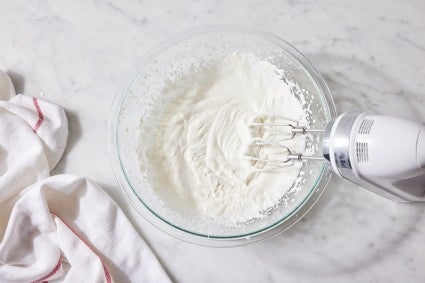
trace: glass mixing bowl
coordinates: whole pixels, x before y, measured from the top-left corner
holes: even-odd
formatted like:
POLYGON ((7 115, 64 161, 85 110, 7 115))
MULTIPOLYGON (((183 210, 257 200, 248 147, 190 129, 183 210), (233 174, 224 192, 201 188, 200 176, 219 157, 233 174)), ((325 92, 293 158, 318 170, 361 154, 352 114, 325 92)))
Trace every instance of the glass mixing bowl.
MULTIPOLYGON (((240 27, 212 27, 190 32, 157 47, 144 57, 131 79, 122 92, 115 97, 110 117, 109 130, 109 150, 111 162, 117 182, 133 206, 152 224, 168 234, 185 241, 201 245, 214 246, 231 246, 244 244, 264 239, 276 234, 288 228, 300 219, 310 209, 321 194, 330 178, 331 172, 327 164, 319 161, 303 163, 305 173, 300 182, 286 193, 277 208, 270 211, 267 217, 249 222, 238 227, 223 227, 212 225, 196 217, 187 217, 173 211, 163 204, 147 180, 147 176, 142 172, 137 153, 138 143, 143 141, 144 136, 140 134, 139 126, 147 110, 147 105, 158 96, 167 78, 200 61, 237 52, 251 53, 262 59, 267 60, 285 71, 288 78, 305 90, 311 113, 308 119, 312 128, 323 129, 327 123, 336 113, 329 89, 321 76, 301 53, 282 39, 266 32, 252 28, 240 27)), ((321 155, 321 137, 317 137, 310 145, 316 150, 315 155, 321 155)))

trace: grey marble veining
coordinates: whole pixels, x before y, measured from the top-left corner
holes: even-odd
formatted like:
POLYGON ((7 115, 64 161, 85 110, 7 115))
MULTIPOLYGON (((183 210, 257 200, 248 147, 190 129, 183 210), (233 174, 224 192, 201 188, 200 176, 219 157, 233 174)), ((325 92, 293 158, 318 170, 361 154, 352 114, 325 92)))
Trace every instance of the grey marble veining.
POLYGON ((175 282, 425 282, 425 226, 424 205, 404 205, 396 204, 334 177, 322 197, 308 215, 288 231, 269 240, 244 247, 221 249, 198 247, 171 238, 150 225, 129 206, 114 182, 107 154, 107 122, 113 96, 126 81, 130 70, 145 51, 178 32, 201 25, 230 23, 257 26, 280 36, 293 44, 306 55, 324 76, 334 95, 338 111, 357 110, 394 114, 425 121, 425 94, 424 89, 425 67, 425 1, 311 1, 248 0, 228 1, 131 1, 37 1, 10 0, 2 1, 0 12, 0 67, 10 73, 19 91, 51 101, 65 107, 70 123, 70 140, 64 156, 54 173, 66 172, 86 176, 102 185, 124 210, 158 256, 175 282))

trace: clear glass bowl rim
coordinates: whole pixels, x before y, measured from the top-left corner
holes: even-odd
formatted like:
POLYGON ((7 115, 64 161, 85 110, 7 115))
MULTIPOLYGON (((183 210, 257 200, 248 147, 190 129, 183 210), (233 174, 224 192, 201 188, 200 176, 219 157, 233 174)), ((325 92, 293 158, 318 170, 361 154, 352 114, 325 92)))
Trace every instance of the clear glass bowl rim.
POLYGON ((301 203, 289 213, 274 223, 262 229, 249 233, 240 235, 220 236, 206 235, 186 230, 173 224, 159 216, 138 197, 127 178, 119 156, 117 136, 118 122, 122 103, 127 95, 127 91, 144 67, 147 64, 157 55, 166 49, 181 41, 204 33, 215 32, 232 32, 248 34, 262 38, 275 44, 282 48, 296 59, 305 69, 310 75, 323 93, 323 98, 329 114, 328 120, 337 114, 330 90, 321 75, 303 54, 290 44, 281 38, 275 35, 257 28, 243 26, 227 25, 225 26, 209 26, 197 28, 178 35, 156 46, 146 53, 136 65, 132 73, 131 78, 115 96, 112 105, 109 119, 108 132, 108 145, 109 157, 115 179, 125 196, 136 210, 150 223, 164 232, 174 237, 187 242, 200 245, 221 247, 242 245, 266 239, 279 233, 291 227, 307 213, 319 198, 330 179, 331 175, 331 170, 327 163, 323 163, 321 173, 317 178, 309 193, 301 203))

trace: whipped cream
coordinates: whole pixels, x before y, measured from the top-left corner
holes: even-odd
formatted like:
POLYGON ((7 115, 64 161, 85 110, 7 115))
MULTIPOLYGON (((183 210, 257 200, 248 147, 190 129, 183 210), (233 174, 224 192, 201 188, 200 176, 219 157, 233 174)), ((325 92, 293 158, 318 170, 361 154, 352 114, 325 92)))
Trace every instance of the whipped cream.
MULTIPOLYGON (((284 72, 274 65, 251 54, 241 54, 235 53, 223 58, 208 61, 190 69, 167 81, 160 97, 173 97, 167 102, 158 100, 140 125, 141 137, 138 150, 141 167, 159 198, 173 210, 208 218, 215 223, 227 226, 239 225, 252 219, 265 217, 266 211, 276 206, 284 195, 293 185, 300 172, 301 164, 297 162, 290 166, 277 171, 259 172, 259 165, 247 159, 247 155, 257 154, 252 147, 253 135, 259 134, 248 126, 256 116, 263 113, 280 115, 297 120, 304 120, 305 110, 302 104, 292 91, 294 84, 286 79, 284 72), (143 137, 145 135, 153 136, 148 143, 143 137)), ((305 145, 305 137, 298 136, 292 140, 287 141, 286 145, 296 152, 303 152, 305 145)))

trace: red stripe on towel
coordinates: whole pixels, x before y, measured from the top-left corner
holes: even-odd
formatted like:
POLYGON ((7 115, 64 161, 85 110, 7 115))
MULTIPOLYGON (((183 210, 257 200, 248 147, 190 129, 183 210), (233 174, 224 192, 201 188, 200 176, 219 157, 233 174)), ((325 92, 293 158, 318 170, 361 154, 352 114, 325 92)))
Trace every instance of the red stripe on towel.
POLYGON ((61 258, 59 258, 59 260, 55 267, 54 267, 52 271, 51 271, 47 274, 41 278, 35 281, 33 281, 33 283, 42 282, 46 282, 48 281, 44 281, 54 275, 60 268, 62 264, 61 258))
POLYGON ((35 134, 43 122, 44 120, 44 116, 42 111, 39 105, 38 100, 37 98, 33 98, 33 103, 37 111, 38 117, 38 119, 33 129, 34 133, 35 131, 35 134))
POLYGON ((71 227, 61 218, 55 214, 51 212, 51 214, 59 218, 75 235, 99 258, 100 262, 101 261, 105 277, 107 283, 112 283, 112 278, 103 261, 100 256, 89 243, 85 240, 71 227))

